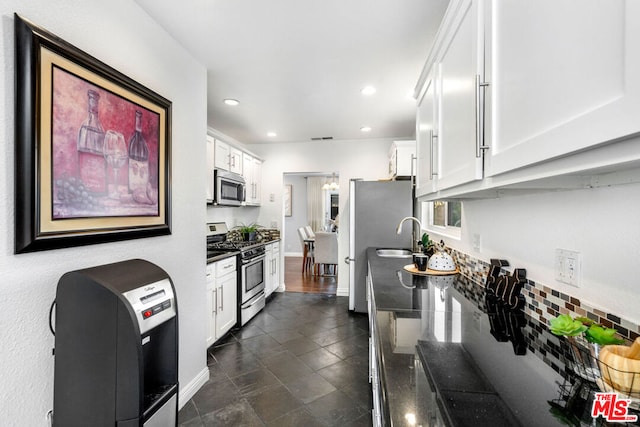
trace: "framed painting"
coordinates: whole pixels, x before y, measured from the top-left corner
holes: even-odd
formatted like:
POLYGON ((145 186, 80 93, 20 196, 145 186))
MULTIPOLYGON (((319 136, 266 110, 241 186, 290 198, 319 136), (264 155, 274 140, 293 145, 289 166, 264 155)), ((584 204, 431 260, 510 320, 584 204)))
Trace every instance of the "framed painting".
POLYGON ((16 148, 15 189, 16 221, 15 252, 20 253, 170 234, 171 195, 170 174, 171 102, 86 53, 15 14, 16 49, 16 148))

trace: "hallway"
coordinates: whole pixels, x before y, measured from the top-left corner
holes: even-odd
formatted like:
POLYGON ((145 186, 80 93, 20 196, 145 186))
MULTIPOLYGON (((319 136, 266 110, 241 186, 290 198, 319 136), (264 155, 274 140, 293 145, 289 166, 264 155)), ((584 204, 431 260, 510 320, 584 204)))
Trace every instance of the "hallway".
POLYGON ((297 257, 287 256, 285 259, 285 283, 287 292, 296 292, 319 293, 335 295, 337 288, 337 276, 318 276, 310 273, 302 274, 302 257, 297 257))
POLYGON ((233 331, 222 343, 211 348, 208 353, 210 379, 183 408, 179 414, 179 426, 207 426, 371 426, 371 391, 368 379, 368 321, 366 315, 349 313, 347 309, 348 298, 318 293, 285 292, 275 294, 264 310, 240 330, 233 331))

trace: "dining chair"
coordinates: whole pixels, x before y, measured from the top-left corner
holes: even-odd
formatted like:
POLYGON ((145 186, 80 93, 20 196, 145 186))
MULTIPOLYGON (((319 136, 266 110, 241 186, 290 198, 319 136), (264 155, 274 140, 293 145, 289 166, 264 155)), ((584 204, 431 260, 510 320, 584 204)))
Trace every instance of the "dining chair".
POLYGON ((314 238, 315 236, 315 234, 310 225, 308 225, 304 227, 306 233, 308 237, 309 238, 314 238))
POLYGON ((335 276, 337 272, 338 256, 338 244, 337 233, 327 232, 322 232, 318 231, 315 235, 314 262, 314 266, 317 267, 319 275, 326 275, 326 267, 329 266, 329 271, 334 273, 329 275, 335 276))
POLYGON ((313 266, 314 261, 314 247, 313 242, 309 240, 309 236, 308 236, 304 227, 301 227, 297 229, 303 250, 303 257, 302 272, 303 274, 313 266))

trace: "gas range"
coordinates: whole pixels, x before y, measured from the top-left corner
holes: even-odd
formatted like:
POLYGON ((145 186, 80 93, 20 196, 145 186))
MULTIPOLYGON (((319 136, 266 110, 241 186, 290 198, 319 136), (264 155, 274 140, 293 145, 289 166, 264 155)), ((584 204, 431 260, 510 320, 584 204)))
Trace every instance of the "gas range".
POLYGON ((225 223, 207 223, 207 259, 220 255, 232 252, 240 252, 240 257, 242 261, 249 260, 264 254, 265 250, 265 246, 263 242, 249 241, 245 241, 227 240, 227 235, 229 231, 225 223))
POLYGON ((266 305, 265 291, 265 246, 263 242, 227 240, 229 230, 225 223, 207 223, 207 259, 211 260, 215 256, 236 252, 239 259, 238 278, 238 313, 240 326, 244 325, 266 305))

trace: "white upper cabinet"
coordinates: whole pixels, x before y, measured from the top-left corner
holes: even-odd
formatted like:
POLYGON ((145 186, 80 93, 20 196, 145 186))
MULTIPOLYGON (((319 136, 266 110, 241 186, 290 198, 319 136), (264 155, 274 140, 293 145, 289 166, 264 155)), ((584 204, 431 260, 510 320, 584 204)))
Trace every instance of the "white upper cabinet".
POLYGON ((206 150, 207 172, 206 197, 207 203, 213 203, 214 195, 214 185, 215 151, 215 141, 213 137, 207 135, 206 140, 206 150))
POLYGON ((418 84, 417 134, 418 144, 418 195, 434 199, 441 197, 460 197, 479 191, 516 186, 526 182, 554 179, 579 172, 596 174, 600 171, 629 167, 629 161, 640 163, 640 148, 629 147, 629 139, 640 133, 640 2, 632 0, 508 0, 451 0, 418 84), (625 159, 622 163, 616 152, 624 146, 625 159))
POLYGON ((491 113, 486 136, 489 147, 485 168, 485 176, 492 176, 521 167, 597 146, 640 131, 640 24, 640 5, 638 1, 608 0, 576 0, 508 1, 492 0, 487 14, 487 79, 491 83, 486 91, 487 111, 491 113))
POLYGON ((478 151, 476 145, 481 144, 479 131, 476 127, 476 115, 478 107, 476 100, 476 75, 483 79, 483 52, 482 21, 479 14, 481 1, 476 0, 459 1, 458 9, 443 38, 443 43, 435 65, 436 81, 440 86, 438 93, 439 126, 438 141, 439 150, 437 165, 438 172, 437 185, 439 189, 448 188, 482 178, 482 153, 478 151))
POLYGON ((390 179, 401 177, 411 177, 415 175, 414 167, 415 163, 414 162, 416 154, 416 142, 411 140, 403 140, 399 141, 395 141, 391 144, 389 152, 389 165, 388 170, 390 179))
POLYGON ((243 155, 242 151, 220 140, 215 140, 215 167, 221 169, 239 174, 243 173, 242 161, 243 155))
POLYGON ((240 150, 230 145, 230 152, 229 157, 230 161, 229 166, 229 171, 238 174, 242 174, 243 170, 243 166, 242 162, 243 156, 243 152, 240 150))
POLYGON ((214 152, 214 162, 215 168, 226 170, 229 171, 230 146, 222 141, 216 140, 214 142, 215 151, 214 152))
POLYGON ((243 153, 243 172, 242 174, 245 180, 245 187, 246 191, 245 204, 250 205, 257 206, 261 204, 261 190, 262 168, 262 164, 261 160, 254 158, 247 153, 243 153))
POLYGON ((431 193, 435 190, 435 179, 437 176, 437 155, 438 121, 436 113, 436 82, 432 72, 425 81, 423 88, 423 93, 419 99, 418 104, 416 124, 416 151, 417 159, 416 182, 416 196, 422 196, 431 193))

